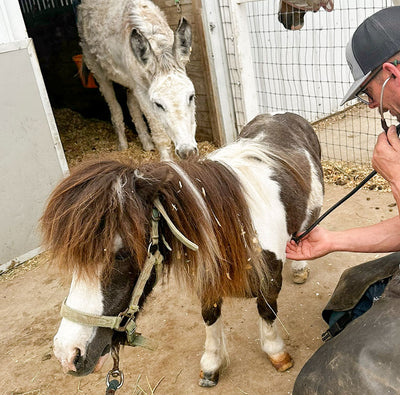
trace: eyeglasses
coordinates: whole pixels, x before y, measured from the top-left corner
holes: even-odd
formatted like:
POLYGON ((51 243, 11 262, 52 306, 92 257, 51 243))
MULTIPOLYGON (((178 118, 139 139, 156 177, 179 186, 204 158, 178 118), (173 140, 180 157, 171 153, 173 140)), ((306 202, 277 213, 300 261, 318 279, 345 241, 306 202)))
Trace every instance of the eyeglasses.
MULTIPOLYGON (((378 75, 381 70, 382 70, 383 66, 380 66, 373 72, 368 80, 364 85, 362 89, 354 96, 363 103, 367 105, 369 105, 374 99, 370 96, 366 90, 367 85, 378 75)), ((387 62, 396 66, 400 63, 397 59, 392 62, 387 62)))

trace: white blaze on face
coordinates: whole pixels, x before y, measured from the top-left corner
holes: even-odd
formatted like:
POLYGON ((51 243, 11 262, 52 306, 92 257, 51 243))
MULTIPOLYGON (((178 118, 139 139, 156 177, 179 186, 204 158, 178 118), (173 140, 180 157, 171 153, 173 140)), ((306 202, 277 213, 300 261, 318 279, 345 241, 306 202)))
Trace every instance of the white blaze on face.
MULTIPOLYGON (((65 372, 72 371, 77 371, 73 363, 79 349, 81 356, 85 356, 87 345, 95 335, 96 328, 82 325, 73 322, 67 319, 63 318, 58 331, 54 339, 54 354, 60 362, 65 372)), ((78 278, 74 275, 72 281, 70 291, 66 303, 71 308, 87 313, 101 315, 103 311, 103 299, 101 291, 101 285, 99 280, 86 281, 82 278, 78 278)))
POLYGON ((182 145, 196 147, 195 135, 196 125, 195 118, 194 87, 192 81, 182 72, 173 73, 159 76, 153 83, 149 91, 150 100, 155 107, 154 109, 157 113, 159 121, 163 126, 177 149, 182 145))

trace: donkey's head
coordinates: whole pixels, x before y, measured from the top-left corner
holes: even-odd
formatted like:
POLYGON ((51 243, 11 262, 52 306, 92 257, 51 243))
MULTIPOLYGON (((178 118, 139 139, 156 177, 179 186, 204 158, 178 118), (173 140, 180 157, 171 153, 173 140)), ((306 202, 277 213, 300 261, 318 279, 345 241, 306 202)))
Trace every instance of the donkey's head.
POLYGON ((302 9, 297 8, 292 5, 287 3, 283 0, 281 0, 280 6, 278 14, 278 20, 286 29, 291 30, 300 30, 304 25, 304 18, 306 11, 302 9))
POLYGON ((165 131, 174 144, 177 155, 184 159, 193 154, 197 153, 197 145, 195 139, 196 124, 195 115, 195 92, 193 84, 186 74, 185 67, 190 57, 192 37, 190 24, 182 17, 175 33, 172 46, 163 44, 158 45, 157 52, 150 42, 157 43, 158 37, 146 37, 137 29, 133 29, 130 38, 130 43, 135 57, 145 72, 136 93, 140 95, 142 108, 151 126, 153 135, 156 139, 161 131, 165 131))

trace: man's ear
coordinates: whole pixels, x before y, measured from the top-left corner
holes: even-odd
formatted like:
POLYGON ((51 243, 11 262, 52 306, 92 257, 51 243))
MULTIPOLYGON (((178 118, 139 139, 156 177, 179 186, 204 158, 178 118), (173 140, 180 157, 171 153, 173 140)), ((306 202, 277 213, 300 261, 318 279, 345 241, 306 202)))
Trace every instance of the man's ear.
POLYGON ((389 62, 385 62, 382 66, 383 70, 387 72, 392 75, 393 78, 399 78, 400 81, 400 63, 397 65, 395 65, 389 62))

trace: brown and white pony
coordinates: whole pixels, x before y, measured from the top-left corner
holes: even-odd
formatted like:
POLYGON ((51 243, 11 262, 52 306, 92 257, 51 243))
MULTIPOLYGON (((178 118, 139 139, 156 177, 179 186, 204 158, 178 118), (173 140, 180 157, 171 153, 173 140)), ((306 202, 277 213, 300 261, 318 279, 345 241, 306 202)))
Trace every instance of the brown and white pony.
POLYGON ((134 124, 143 147, 147 151, 157 148, 162 160, 170 158, 170 145, 172 140, 176 154, 182 158, 197 153, 197 145, 195 139, 196 126, 195 113, 195 92, 193 84, 186 74, 185 67, 190 57, 192 37, 191 27, 186 19, 182 18, 174 34, 168 24, 164 14, 151 0, 82 0, 78 8, 78 27, 84 62, 94 75, 101 91, 109 107, 113 126, 118 136, 120 149, 128 149, 125 131, 123 113, 114 93, 113 82, 127 88, 127 105, 134 124), (142 115, 144 114, 151 130, 151 137, 142 115))
MULTIPOLYGON (((195 158, 177 163, 169 161, 138 166, 111 160, 89 162, 76 169, 53 190, 41 221, 44 243, 60 266, 72 272, 73 280, 65 305, 87 314, 115 316, 126 309, 134 286, 148 254, 152 213, 155 200, 159 199, 169 217, 182 234, 199 246, 198 252, 187 248, 171 231, 164 217, 159 220, 159 249, 164 258, 164 273, 175 273, 180 284, 185 285, 196 292, 202 304, 202 314, 206 327, 205 351, 201 359, 201 386, 212 386, 217 383, 220 369, 227 359, 221 315, 222 300, 226 297, 256 298, 260 321, 261 347, 279 372, 292 367, 292 361, 276 328, 277 300, 282 284, 282 266, 285 260, 285 247, 292 234, 303 230, 317 218, 323 199, 323 182, 318 139, 311 125, 299 115, 288 113, 276 115, 259 115, 244 127, 237 141, 213 152, 203 159, 195 158)), ((54 351, 65 371, 77 375, 86 375, 100 368, 116 334, 109 328, 83 325, 64 318, 54 339, 54 351)), ((308 271, 307 262, 297 262, 292 271, 305 281, 308 271)), ((143 303, 155 282, 154 272, 148 280, 139 304, 143 303)))
POLYGON ((291 30, 299 30, 303 27, 304 23, 304 16, 306 12, 310 11, 317 12, 321 7, 329 12, 333 10, 334 6, 334 0, 281 0, 278 13, 278 20, 283 24, 286 29, 291 30))

